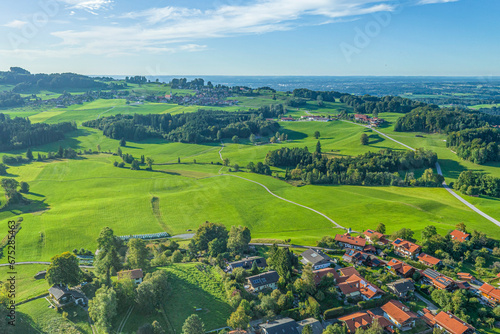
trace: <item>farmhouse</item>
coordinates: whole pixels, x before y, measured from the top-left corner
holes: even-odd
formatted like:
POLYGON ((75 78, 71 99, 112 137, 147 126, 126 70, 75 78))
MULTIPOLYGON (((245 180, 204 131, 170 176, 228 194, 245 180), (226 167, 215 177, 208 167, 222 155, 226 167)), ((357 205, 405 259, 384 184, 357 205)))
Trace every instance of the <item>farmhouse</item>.
POLYGON ((412 279, 408 278, 404 278, 406 279, 400 279, 391 283, 388 283, 387 286, 396 296, 400 298, 405 299, 415 291, 415 287, 412 279))
POLYGON ((452 239, 457 241, 460 242, 468 241, 470 238, 470 234, 457 230, 455 230, 449 233, 452 239))
POLYGON ((302 258, 301 262, 305 265, 310 263, 312 266, 313 270, 316 270, 329 267, 331 265, 332 261, 330 257, 325 254, 320 250, 314 249, 308 249, 301 254, 302 258))
POLYGON ((359 250, 363 250, 366 245, 366 239, 362 237, 358 236, 359 237, 351 237, 349 233, 346 233, 342 235, 338 234, 335 237, 335 241, 337 241, 341 247, 346 248, 351 248, 359 250))
POLYGON ((266 289, 271 289, 273 290, 277 288, 276 284, 280 277, 276 271, 270 271, 268 272, 248 277, 247 280, 249 286, 249 290, 253 292, 260 291, 266 289))
POLYGON ((57 303, 57 306, 62 306, 67 305, 74 302, 73 296, 70 292, 66 286, 62 286, 62 285, 57 284, 48 289, 50 297, 57 303))
POLYGON ((365 123, 369 123, 370 120, 369 116, 362 114, 355 114, 355 120, 361 122, 365 123))
POLYGON ((265 268, 267 265, 266 260, 262 257, 255 256, 253 257, 249 257, 245 259, 242 260, 229 263, 226 269, 227 272, 231 272, 235 269, 240 267, 246 270, 250 270, 252 267, 254 262, 255 262, 258 268, 265 268))
POLYGON ((393 248, 394 246, 394 251, 397 255, 405 257, 412 258, 412 259, 419 255, 419 254, 421 250, 421 246, 418 245, 408 241, 399 238, 392 242, 393 248))
POLYGON ((475 328, 468 324, 449 312, 445 312, 441 311, 435 316, 428 310, 424 308, 424 315, 422 318, 426 323, 432 327, 436 327, 446 331, 446 333, 453 334, 471 334, 475 333, 475 328))
POLYGON ((451 279, 445 276, 434 270, 428 268, 421 272, 422 278, 422 280, 427 282, 435 287, 439 289, 445 289, 450 291, 454 289, 455 287, 455 282, 451 279))
POLYGON ((413 267, 401 261, 394 258, 387 262, 387 269, 397 275, 404 278, 407 278, 412 276, 416 269, 413 267))
POLYGON ((119 281, 120 279, 129 278, 134 281, 135 284, 139 284, 142 283, 143 277, 143 273, 142 269, 134 269, 132 270, 128 270, 117 272, 119 281))
POLYGON ((474 281, 477 279, 469 273, 457 273, 457 275, 459 280, 468 281, 474 281))
POLYGON ((443 265, 441 260, 431 256, 424 253, 422 253, 417 257, 419 262, 427 266, 432 267, 443 265))
POLYGON ((292 117, 283 117, 279 120, 282 121, 294 121, 296 120, 292 117))
POLYGON ((481 293, 481 295, 493 304, 495 304, 500 303, 500 289, 496 288, 489 284, 485 283, 478 289, 481 293))
POLYGON ((392 300, 382 306, 381 308, 384 312, 384 317, 385 317, 392 322, 399 328, 403 330, 408 330, 414 327, 415 321, 417 318, 417 314, 411 312, 409 308, 400 302, 396 300, 392 300))
POLYGON ((375 243, 379 242, 383 244, 387 244, 390 242, 386 239, 385 235, 379 232, 375 231, 371 229, 367 229, 363 234, 365 235, 365 237, 369 242, 374 243, 375 243))

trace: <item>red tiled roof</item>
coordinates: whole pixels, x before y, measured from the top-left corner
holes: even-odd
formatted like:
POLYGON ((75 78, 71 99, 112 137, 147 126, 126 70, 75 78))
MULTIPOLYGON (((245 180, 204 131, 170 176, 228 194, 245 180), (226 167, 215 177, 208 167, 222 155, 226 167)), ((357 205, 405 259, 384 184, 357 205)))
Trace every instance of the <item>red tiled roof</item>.
POLYGON ((457 273, 457 275, 460 279, 465 280, 472 280, 475 278, 469 273, 457 273))
POLYGON ((452 334, 462 334, 470 330, 474 331, 474 327, 464 322, 457 317, 450 313, 442 311, 434 317, 434 321, 439 325, 445 329, 452 334))
POLYGON ((433 266, 438 264, 442 261, 441 260, 424 253, 421 253, 418 257, 418 259, 419 261, 424 263, 425 264, 429 264, 433 266))
POLYGON ((348 277, 354 275, 360 275, 358 271, 353 267, 347 267, 343 268, 339 269, 339 270, 343 277, 344 276, 348 277))
POLYGON ((480 291, 489 297, 500 301, 500 289, 498 289, 489 284, 485 283, 479 288, 480 291))
POLYGON ((409 320, 414 319, 412 318, 417 318, 417 315, 409 310, 409 308, 404 305, 400 302, 395 300, 392 300, 382 306, 381 309, 386 313, 393 319, 397 320, 401 324, 403 324, 409 320))
POLYGON ((418 251, 421 247, 418 245, 403 239, 399 238, 392 242, 393 247, 402 248, 410 252, 410 253, 414 253, 418 251))
POLYGON ((356 246, 364 247, 366 244, 366 239, 362 238, 357 238, 359 237, 354 238, 348 235, 343 235, 337 234, 335 237, 335 241, 336 241, 356 246))
POLYGON ((130 270, 122 271, 118 272, 118 279, 122 279, 123 278, 128 277, 131 279, 136 279, 143 278, 143 274, 142 269, 132 269, 134 270, 130 270))
POLYGON ((394 258, 387 263, 387 266, 389 266, 395 271, 401 274, 405 275, 411 271, 412 270, 415 268, 405 263, 394 258))
POLYGON ((357 329, 361 327, 362 328, 366 327, 372 324, 372 319, 370 315, 365 312, 357 312, 337 319, 340 321, 344 321, 347 326, 349 330, 349 332, 354 333, 357 329))
POLYGON ((314 276, 314 280, 316 284, 319 284, 320 283, 322 278, 327 275, 330 274, 332 274, 337 281, 340 276, 339 275, 334 268, 323 268, 325 269, 321 269, 313 271, 314 276))
POLYGON ((384 235, 382 233, 369 229, 362 233, 367 237, 370 238, 373 236, 377 236, 380 239, 384 237, 384 235))
POLYGON ((455 231, 450 232, 450 234, 453 240, 458 240, 456 241, 462 242, 466 241, 467 238, 470 237, 470 234, 466 233, 463 232, 458 230, 453 230, 455 231))

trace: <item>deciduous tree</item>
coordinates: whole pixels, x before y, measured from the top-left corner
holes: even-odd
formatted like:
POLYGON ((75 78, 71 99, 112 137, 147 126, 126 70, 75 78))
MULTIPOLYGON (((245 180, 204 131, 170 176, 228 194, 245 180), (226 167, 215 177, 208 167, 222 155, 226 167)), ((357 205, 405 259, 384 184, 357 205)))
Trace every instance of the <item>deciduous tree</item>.
POLYGON ((60 284, 64 285, 73 286, 79 284, 82 277, 82 274, 77 257, 69 252, 65 252, 51 258, 51 263, 47 270, 47 276, 46 278, 49 284, 60 284))

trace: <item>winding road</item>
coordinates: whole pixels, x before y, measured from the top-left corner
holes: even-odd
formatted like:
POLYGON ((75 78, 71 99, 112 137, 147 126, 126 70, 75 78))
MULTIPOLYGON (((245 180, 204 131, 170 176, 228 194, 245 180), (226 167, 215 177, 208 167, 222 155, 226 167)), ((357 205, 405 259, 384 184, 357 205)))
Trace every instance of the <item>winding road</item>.
MULTIPOLYGON (((472 210, 491 222, 500 227, 500 222, 496 219, 488 215, 480 210, 472 204, 467 201, 460 196, 443 181, 442 185, 448 192, 461 202, 472 210)), ((378 130, 366 125, 360 124, 345 120, 342 121, 371 129, 373 131, 409 149, 415 151, 416 149, 409 146, 385 134, 378 130)), ((443 175, 442 172, 441 167, 437 161, 436 164, 436 169, 439 175, 443 175)))

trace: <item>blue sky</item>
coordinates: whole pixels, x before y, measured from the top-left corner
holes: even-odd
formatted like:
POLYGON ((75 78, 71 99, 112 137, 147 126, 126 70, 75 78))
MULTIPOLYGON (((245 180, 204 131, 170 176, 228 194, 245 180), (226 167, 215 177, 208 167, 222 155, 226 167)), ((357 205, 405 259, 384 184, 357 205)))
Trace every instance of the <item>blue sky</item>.
POLYGON ((500 20, 496 17, 500 10, 500 1, 494 0, 218 0, 147 0, 17 0, 0 2, 0 70, 5 70, 12 66, 21 66, 33 72, 75 72, 87 74, 138 75, 387 75, 500 76, 500 20))

